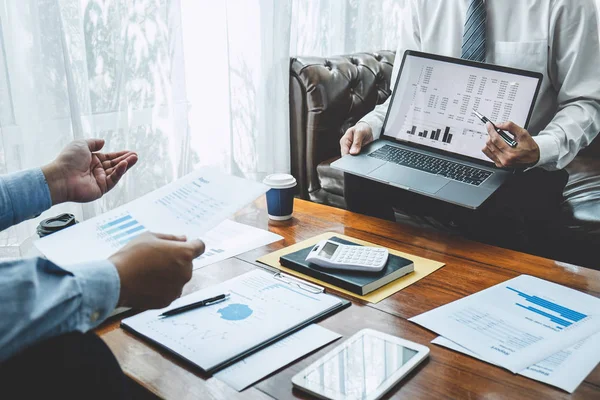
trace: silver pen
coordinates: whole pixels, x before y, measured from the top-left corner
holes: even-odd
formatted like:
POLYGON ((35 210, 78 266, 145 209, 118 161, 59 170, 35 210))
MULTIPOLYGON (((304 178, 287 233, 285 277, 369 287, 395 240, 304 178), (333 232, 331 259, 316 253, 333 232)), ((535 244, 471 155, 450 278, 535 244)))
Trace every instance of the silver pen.
POLYGON ((499 128, 491 121, 486 117, 475 110, 473 109, 472 111, 484 124, 488 122, 492 125, 494 129, 498 134, 509 146, 513 148, 517 146, 517 142, 512 138, 511 138, 507 132, 499 128))

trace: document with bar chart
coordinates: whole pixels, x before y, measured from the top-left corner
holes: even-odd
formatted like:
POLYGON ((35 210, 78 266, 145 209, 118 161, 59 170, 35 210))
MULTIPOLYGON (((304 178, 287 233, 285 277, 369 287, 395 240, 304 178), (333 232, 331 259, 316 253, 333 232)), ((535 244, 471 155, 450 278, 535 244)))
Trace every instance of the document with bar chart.
MULTIPOLYGON (((116 209, 36 241, 35 245, 47 258, 62 266, 99 259, 105 259, 132 240, 147 231, 185 235, 189 238, 201 238, 208 236, 214 245, 203 258, 212 258, 217 260, 225 255, 229 256, 241 249, 239 235, 249 235, 248 229, 260 230, 231 222, 221 227, 220 231, 208 233, 231 215, 266 192, 267 188, 263 184, 224 174, 210 168, 204 168, 193 172, 178 180, 116 209), (227 235, 239 240, 226 241, 217 239, 227 235)), ((278 240, 280 236, 261 231, 261 235, 255 232, 249 234, 255 239, 247 242, 260 245, 278 240)), ((201 265, 206 265, 211 262, 204 261, 201 265)))
POLYGON ((97 223, 97 238, 108 243, 113 247, 118 249, 137 236, 147 230, 144 226, 127 212, 122 215, 118 215, 107 219, 102 220, 97 223))
POLYGON ((477 293, 409 319, 431 330, 459 345, 464 347, 488 361, 516 373, 520 372, 562 350, 567 349, 590 336, 600 332, 600 299, 538 278, 523 275, 477 293))
MULTIPOLYGON (((600 332, 589 337, 568 348, 560 350, 543 360, 534 364, 519 372, 520 375, 560 388, 570 393, 574 392, 596 366, 600 360, 600 332)), ((439 336, 430 342, 468 355, 472 357, 487 361, 482 357, 466 348, 457 344, 442 336, 439 336)))
POLYGON ((495 122, 512 121, 521 126, 525 124, 535 96, 538 82, 537 78, 511 73, 472 67, 449 62, 407 55, 404 66, 394 91, 394 97, 384 129, 385 135, 401 140, 408 141, 484 160, 488 160, 481 150, 484 146, 488 136, 485 126, 471 111, 476 110, 495 122))

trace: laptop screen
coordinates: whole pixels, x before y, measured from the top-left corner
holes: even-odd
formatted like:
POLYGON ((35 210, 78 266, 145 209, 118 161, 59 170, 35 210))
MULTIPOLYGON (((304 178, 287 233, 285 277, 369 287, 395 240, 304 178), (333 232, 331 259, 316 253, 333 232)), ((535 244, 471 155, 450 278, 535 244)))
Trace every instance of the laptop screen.
POLYGON ((384 127, 384 136, 405 142, 409 142, 490 162, 482 151, 488 136, 485 124, 473 114, 472 110, 476 110, 494 122, 512 121, 520 126, 526 127, 541 80, 540 74, 437 56, 428 55, 416 52, 407 52, 399 75, 384 127))

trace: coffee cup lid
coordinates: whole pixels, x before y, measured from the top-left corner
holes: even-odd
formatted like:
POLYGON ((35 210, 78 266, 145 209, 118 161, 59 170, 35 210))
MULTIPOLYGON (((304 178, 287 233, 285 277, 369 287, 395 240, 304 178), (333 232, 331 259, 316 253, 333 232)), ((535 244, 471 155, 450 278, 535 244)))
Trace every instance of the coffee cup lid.
POLYGON ((294 187, 296 184, 296 179, 290 174, 277 173, 275 174, 271 174, 264 178, 263 183, 268 186, 272 188, 279 189, 284 189, 294 187))

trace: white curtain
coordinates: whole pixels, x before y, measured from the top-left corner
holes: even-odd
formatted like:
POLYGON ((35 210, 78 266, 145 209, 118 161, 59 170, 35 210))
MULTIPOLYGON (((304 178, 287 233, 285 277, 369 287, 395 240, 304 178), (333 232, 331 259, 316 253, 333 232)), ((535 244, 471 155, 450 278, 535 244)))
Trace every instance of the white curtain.
POLYGON ((73 212, 80 219, 85 219, 134 199, 185 174, 196 166, 209 165, 240 176, 258 180, 270 173, 289 171, 288 81, 289 57, 295 55, 330 55, 395 48, 398 28, 397 23, 405 1, 375 0, 0 0, 0 174, 42 165, 50 160, 72 139, 98 137, 106 139, 106 150, 130 149, 139 152, 140 162, 115 189, 100 201, 87 205, 67 204, 49 211, 35 221, 24 224, 2 235, 3 247, 17 246, 33 234, 38 220, 64 211, 73 212))

